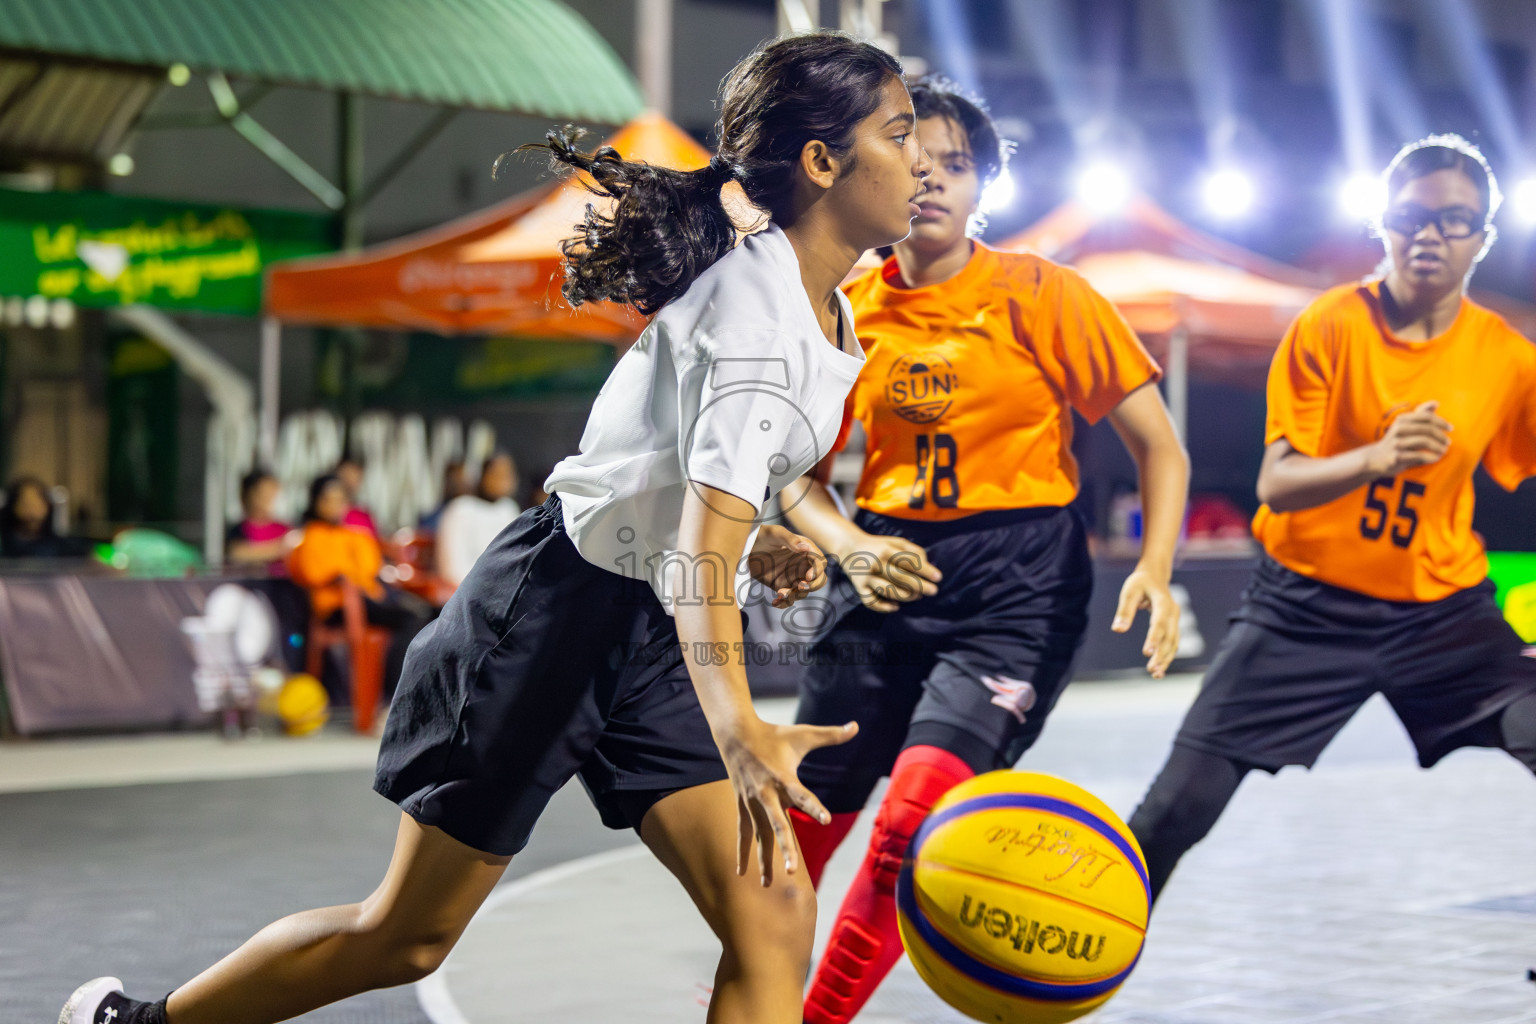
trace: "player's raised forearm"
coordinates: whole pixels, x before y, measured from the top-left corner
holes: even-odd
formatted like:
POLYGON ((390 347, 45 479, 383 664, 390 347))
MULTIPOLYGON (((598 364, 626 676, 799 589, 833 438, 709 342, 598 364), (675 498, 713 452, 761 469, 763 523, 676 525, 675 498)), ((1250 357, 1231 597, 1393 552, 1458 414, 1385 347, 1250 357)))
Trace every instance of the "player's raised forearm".
POLYGON ((1189 473, 1189 459, 1155 386, 1147 386, 1129 394, 1111 414, 1111 422, 1136 463, 1143 504, 1144 526, 1140 566, 1166 582, 1170 575, 1187 500, 1189 473))
POLYGON ((756 510, 741 498, 701 485, 690 489, 683 508, 678 537, 679 557, 667 570, 677 575, 670 590, 677 598, 674 617, 681 649, 702 709, 717 743, 724 744, 729 736, 758 724, 742 659, 738 656, 743 640, 740 611, 735 592, 735 571, 742 555, 756 510))
POLYGON ((1281 439, 1266 450, 1257 485, 1257 498, 1275 512, 1290 512, 1320 506, 1348 494, 1381 475, 1381 470, 1373 461, 1374 445, 1368 445, 1332 456, 1318 458, 1302 455, 1281 439))
POLYGON ((1444 457, 1449 448, 1453 425, 1438 414, 1439 401, 1431 400, 1396 416, 1378 441, 1332 456, 1317 458, 1302 455, 1284 438, 1268 446, 1258 481, 1258 496, 1274 511, 1287 513, 1328 503, 1375 479, 1395 476, 1411 468, 1429 465, 1444 457))

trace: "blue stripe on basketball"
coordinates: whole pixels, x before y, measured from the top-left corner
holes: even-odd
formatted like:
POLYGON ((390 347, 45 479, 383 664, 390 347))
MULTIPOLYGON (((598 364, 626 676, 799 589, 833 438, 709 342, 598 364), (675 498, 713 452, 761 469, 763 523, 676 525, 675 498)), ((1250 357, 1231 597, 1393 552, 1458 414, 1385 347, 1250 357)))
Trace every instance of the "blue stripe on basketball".
POLYGON ((934 927, 917 903, 913 880, 914 866, 923 845, 938 828, 957 818, 982 811, 1003 808, 1041 810, 1074 820, 1094 830, 1120 850, 1134 867, 1147 892, 1150 907, 1150 884, 1141 856, 1116 830, 1096 815, 1061 799, 1037 795, 1004 793, 974 797, 927 817, 910 844, 897 886, 898 907, 927 945, 946 963, 969 978, 1010 995, 1050 1002, 1064 1002, 1091 998, 1112 991, 1124 982, 1139 961, 1141 949, 1125 969, 1111 977, 1092 982, 1074 983, 1043 982, 1017 977, 983 962, 955 945, 934 927))
POLYGON ((1122 984, 1139 961, 1140 950, 1125 969, 1113 976, 1093 982, 1073 983, 1041 982, 1015 976, 985 963, 953 944, 932 925, 917 903, 913 882, 913 860, 907 859, 898 879, 897 900, 899 909, 926 944, 943 960, 966 977, 1009 995, 1047 1002, 1064 1002, 1088 999, 1111 992, 1122 984))
POLYGON ((1096 831, 1125 855, 1140 877, 1147 893, 1150 908, 1150 883, 1141 857, 1129 843, 1117 831, 1101 818, 1073 804, 1057 798, 1030 794, 1001 793, 970 798, 927 818, 910 844, 907 855, 915 860, 922 845, 935 830, 955 818, 990 809, 1011 808, 1042 810, 1072 819, 1096 831))

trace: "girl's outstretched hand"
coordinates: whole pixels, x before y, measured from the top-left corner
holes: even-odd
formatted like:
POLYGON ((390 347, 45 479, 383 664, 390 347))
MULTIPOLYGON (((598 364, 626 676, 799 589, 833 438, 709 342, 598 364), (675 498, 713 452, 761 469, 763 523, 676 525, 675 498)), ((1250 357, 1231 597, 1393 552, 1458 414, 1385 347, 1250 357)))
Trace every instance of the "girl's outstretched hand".
POLYGON ((831 817, 818 800, 798 780, 797 771, 802 758, 813 749, 845 743, 857 733, 856 722, 841 726, 775 725, 757 719, 717 740, 738 800, 739 824, 738 874, 746 874, 754 842, 757 848, 763 886, 772 884, 775 844, 782 853, 785 872, 794 873, 798 868, 797 848, 787 809, 794 806, 823 824, 831 817))
POLYGON ((1110 629, 1116 632, 1128 632, 1139 609, 1150 609, 1150 623, 1141 654, 1148 657, 1147 670, 1155 678, 1163 678, 1179 647, 1181 609, 1171 592, 1169 582, 1156 576, 1148 570, 1139 567, 1127 577, 1122 587, 1116 613, 1110 629))

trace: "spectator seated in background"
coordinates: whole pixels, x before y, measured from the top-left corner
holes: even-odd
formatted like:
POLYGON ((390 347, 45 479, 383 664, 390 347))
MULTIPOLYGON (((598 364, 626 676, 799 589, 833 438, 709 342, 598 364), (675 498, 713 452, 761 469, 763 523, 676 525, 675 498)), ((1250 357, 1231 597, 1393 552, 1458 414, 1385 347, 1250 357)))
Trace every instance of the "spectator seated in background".
POLYGON ((240 495, 244 516, 241 521, 231 526, 226 536, 226 558, 231 565, 244 569, 257 569, 275 577, 286 573, 284 561, 292 543, 288 539, 292 529, 289 525, 276 519, 272 511, 280 493, 280 484, 272 473, 258 468, 247 474, 241 481, 240 495))
POLYGON ((335 467, 334 476, 344 485, 348 506, 344 524, 362 531, 377 539, 379 535, 375 522, 370 512, 360 504, 359 496, 361 492, 365 471, 365 466, 361 456, 347 456, 335 467))
POLYGON ((465 472, 466 466, 462 460, 452 460, 445 465, 442 487, 442 498, 438 506, 419 520, 417 530, 427 533, 436 533, 442 516, 447 507, 454 499, 472 492, 468 484, 465 472))
POLYGON ((4 506, 0 510, 0 557, 11 559, 50 559, 83 558, 89 553, 86 541, 56 534, 53 524, 53 508, 47 485, 36 477, 24 476, 13 480, 6 490, 4 506))
POLYGON ((336 475, 324 475, 312 483, 300 541, 286 559, 292 579, 309 592, 314 617, 335 625, 342 621, 342 594, 340 581, 345 578, 361 590, 369 623, 389 628, 393 634, 385 663, 384 693, 391 697, 399 677, 404 655, 411 640, 435 615, 430 605, 411 594, 387 586, 378 579, 384 560, 376 537, 344 523, 349 505, 345 486, 336 475))
POLYGON ((461 583, 477 559, 501 531, 518 516, 520 509, 512 497, 519 485, 516 465, 510 453, 498 451, 491 454, 482 466, 476 493, 456 497, 443 512, 436 536, 436 565, 439 576, 456 586, 461 583))

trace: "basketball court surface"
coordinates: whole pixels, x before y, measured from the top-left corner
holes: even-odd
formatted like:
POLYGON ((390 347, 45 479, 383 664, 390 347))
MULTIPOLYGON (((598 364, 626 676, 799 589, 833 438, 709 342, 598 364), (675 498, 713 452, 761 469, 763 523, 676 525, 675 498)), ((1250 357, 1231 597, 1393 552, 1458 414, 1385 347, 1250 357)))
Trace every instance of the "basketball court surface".
MULTIPOLYGON (((1512 1024, 1536 1021, 1536 988, 1523 975, 1536 961, 1536 786, 1524 769, 1499 751, 1461 751, 1430 772, 1417 770, 1403 732, 1383 703, 1372 702, 1313 771, 1251 776, 1209 839, 1185 858, 1156 913, 1143 959, 1123 991, 1088 1020, 1108 1024, 1512 1024)), ((51 1022, 63 997, 86 976, 116 972, 134 993, 163 993, 278 915, 363 897, 384 868, 398 812, 368 790, 371 742, 331 733, 310 739, 226 745, 202 736, 0 746, 0 875, 0 1021, 51 1022)), ((715 954, 713 940, 679 887, 630 834, 603 830, 577 786, 563 791, 441 971, 417 986, 375 993, 308 1015, 303 1022, 407 1024, 703 1022, 715 954)), ((1020 766, 1070 777, 1128 816, 1160 763, 1196 679, 1079 683, 1067 692, 1040 743, 1020 766)), ((902 962, 859 1019, 862 1024, 962 1023, 902 962)), ((860 854, 868 816, 829 865, 822 898, 822 940, 860 854)), ((790 701, 771 701, 763 712, 782 721, 793 713, 790 701)))

